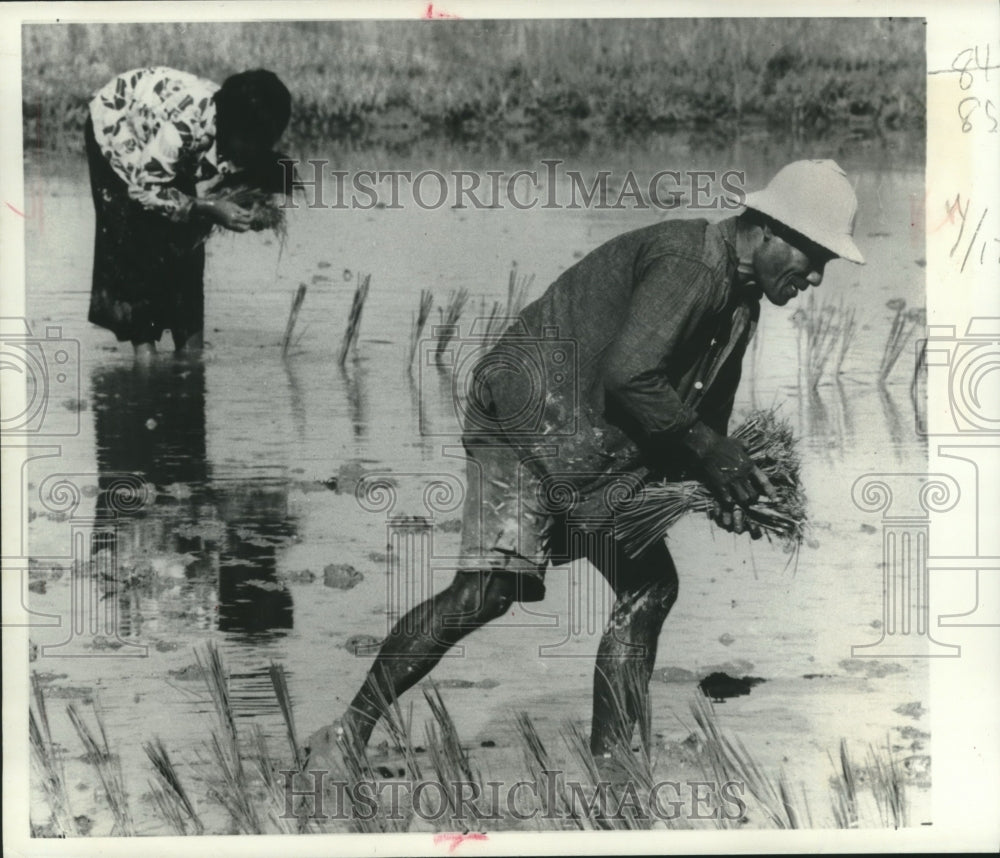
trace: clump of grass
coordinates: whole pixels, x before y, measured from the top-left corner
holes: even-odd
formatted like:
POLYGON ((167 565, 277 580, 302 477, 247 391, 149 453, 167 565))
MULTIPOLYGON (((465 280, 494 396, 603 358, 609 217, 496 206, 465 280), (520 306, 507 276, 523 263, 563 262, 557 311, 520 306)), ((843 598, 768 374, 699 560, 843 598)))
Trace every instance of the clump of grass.
POLYGON ((40 776, 41 784, 50 812, 53 827, 59 837, 79 833, 71 810, 62 761, 52 737, 43 688, 37 674, 32 671, 31 680, 33 706, 29 711, 29 740, 33 760, 40 776))
POLYGON ((411 371, 419 344, 433 305, 433 293, 429 290, 422 288, 418 308, 411 318, 411 326, 407 362, 407 372, 411 371))
POLYGON ((307 288, 306 284, 300 283, 292 300, 288 319, 286 325, 282 341, 281 353, 283 358, 287 356, 290 347, 294 328, 306 294, 307 288))
POLYGON ((204 833, 205 827, 179 778, 173 763, 161 739, 157 738, 150 742, 143 743, 143 748, 151 762, 160 782, 150 784, 152 794, 159 812, 178 835, 188 835, 188 822, 193 823, 195 835, 204 833))
POLYGON ((358 274, 358 285, 354 295, 346 329, 338 359, 338 366, 344 367, 349 351, 356 343, 359 331, 363 308, 369 293, 371 274, 362 275, 358 274))
POLYGON ((439 317, 440 325, 436 328, 437 340, 435 351, 436 360, 440 362, 443 354, 448 345, 458 332, 458 323, 463 313, 469 297, 469 291, 463 287, 450 292, 445 308, 439 307, 439 317))
POLYGON ((103 720, 99 709, 94 703, 94 711, 98 732, 97 736, 91 731, 73 703, 67 705, 67 714, 85 749, 87 760, 96 770, 115 823, 112 834, 131 836, 135 834, 134 827, 126 793, 120 759, 111 753, 103 720))
MULTIPOLYGON (((761 410, 752 413, 731 435, 746 447, 749 456, 766 475, 776 490, 777 499, 763 497, 747 510, 748 517, 770 538, 778 540, 787 551, 795 552, 808 535, 808 520, 805 495, 800 478, 800 462, 797 450, 797 442, 787 421, 779 418, 774 410, 761 410)), ((635 501, 618 513, 616 520, 616 534, 632 556, 637 556, 666 535, 668 530, 682 517, 691 512, 710 512, 715 502, 712 493, 703 483, 693 480, 648 485, 642 489, 635 501)))
POLYGON ((907 312, 905 299, 895 298, 887 302, 886 307, 895 312, 884 348, 879 370, 878 380, 880 384, 884 384, 906 346, 911 335, 917 327, 925 324, 925 311, 921 308, 912 308, 907 312))

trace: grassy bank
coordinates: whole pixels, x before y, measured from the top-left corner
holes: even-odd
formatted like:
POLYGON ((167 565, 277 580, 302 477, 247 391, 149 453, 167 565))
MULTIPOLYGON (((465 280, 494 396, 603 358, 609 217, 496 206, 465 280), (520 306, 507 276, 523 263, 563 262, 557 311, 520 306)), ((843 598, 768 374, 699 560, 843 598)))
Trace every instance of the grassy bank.
POLYGON ((628 135, 658 129, 755 122, 807 133, 849 129, 859 133, 921 128, 924 120, 924 26, 920 20, 864 19, 681 20, 593 21, 290 22, 255 24, 40 25, 24 27, 23 108, 26 147, 48 149, 77 148, 90 94, 119 72, 142 65, 166 63, 218 81, 246 67, 270 67, 288 83, 296 102, 289 137, 293 145, 333 139, 363 139, 387 134, 404 138, 426 135, 556 137, 574 133, 628 135))

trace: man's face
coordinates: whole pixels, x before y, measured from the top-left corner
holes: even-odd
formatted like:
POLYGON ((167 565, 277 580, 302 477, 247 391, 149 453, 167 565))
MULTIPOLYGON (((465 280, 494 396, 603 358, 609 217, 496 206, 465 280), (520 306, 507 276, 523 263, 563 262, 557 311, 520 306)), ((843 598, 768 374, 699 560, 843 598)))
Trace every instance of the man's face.
POLYGON ((818 286, 822 281, 826 264, 834 257, 832 253, 798 234, 782 236, 768 229, 764 229, 764 242, 757 249, 753 258, 754 277, 758 287, 771 303, 777 306, 783 306, 811 286, 818 286))

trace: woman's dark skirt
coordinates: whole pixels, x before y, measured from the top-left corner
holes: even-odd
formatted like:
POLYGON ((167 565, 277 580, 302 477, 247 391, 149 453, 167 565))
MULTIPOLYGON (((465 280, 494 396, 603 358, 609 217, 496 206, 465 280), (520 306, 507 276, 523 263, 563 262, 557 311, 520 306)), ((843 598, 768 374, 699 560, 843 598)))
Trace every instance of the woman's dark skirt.
MULTIPOLYGON (((163 215, 145 209, 137 202, 129 198, 126 185, 103 156, 95 139, 92 123, 88 117, 84 132, 92 192, 96 213, 96 233, 89 321, 113 332, 119 341, 156 342, 168 328, 179 343, 203 329, 205 240, 211 227, 205 223, 174 223, 163 215)), ((184 193, 194 196, 194 183, 179 180, 172 185, 184 193)))

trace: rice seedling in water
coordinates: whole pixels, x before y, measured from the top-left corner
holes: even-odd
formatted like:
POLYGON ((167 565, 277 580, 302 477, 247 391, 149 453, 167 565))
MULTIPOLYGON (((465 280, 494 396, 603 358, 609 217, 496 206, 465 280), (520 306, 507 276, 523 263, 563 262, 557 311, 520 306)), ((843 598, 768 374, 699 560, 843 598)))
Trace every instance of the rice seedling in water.
POLYGON ((350 349, 356 342, 359 331, 362 313, 369 291, 371 275, 366 273, 363 277, 358 273, 359 282, 355 292, 348 318, 348 322, 338 359, 339 366, 344 367, 350 349))
POLYGON ((29 739, 32 757, 41 780, 41 785, 50 811, 52 823, 57 835, 62 836, 79 833, 70 806, 62 762, 52 738, 43 689, 36 673, 32 672, 31 682, 34 707, 29 710, 29 739))
POLYGON ((410 372, 419 344, 433 305, 433 293, 429 290, 422 288, 418 309, 411 317, 411 326, 407 362, 407 371, 410 372))
MULTIPOLYGON (((277 765, 271 756, 264 733, 259 724, 254 724, 252 732, 252 760, 259 775, 264 792, 263 798, 266 802, 267 817, 276 830, 282 833, 302 833, 308 830, 311 822, 315 821, 310 815, 299 815, 294 822, 285 816, 286 801, 285 782, 277 777, 279 773, 277 765)), ((296 774, 303 770, 298 766, 296 774)))
POLYGON ((508 324, 508 319, 503 313, 503 304, 499 301, 494 301, 489 312, 488 317, 484 311, 482 315, 486 320, 484 328, 484 336, 487 341, 491 341, 499 338, 505 330, 508 324))
POLYGON ((287 679, 283 665, 273 661, 269 664, 269 674, 275 694, 281 710, 291 751, 299 772, 303 770, 305 763, 304 755, 298 741, 294 721, 291 697, 287 683, 287 679))
MULTIPOLYGON (((574 821, 585 819, 596 828, 606 830, 625 830, 629 827, 620 816, 612 812, 613 797, 610 793, 610 785, 603 775, 590 750, 588 739, 578 725, 572 722, 566 722, 562 732, 562 738, 573 756, 579 761, 585 780, 585 785, 591 792, 590 796, 583 796, 577 793, 575 799, 570 798, 574 811, 579 807, 586 816, 576 817, 574 821)), ((572 795, 574 791, 571 785, 570 790, 572 795)))
POLYGON ((435 353, 436 359, 439 363, 444 351, 450 342, 458 332, 458 324, 469 298, 469 293, 467 289, 461 288, 450 292, 447 304, 444 308, 439 308, 439 317, 440 325, 436 328, 437 342, 435 353))
POLYGON ((212 731, 209 748, 220 776, 219 781, 209 794, 225 808, 238 828, 244 833, 257 834, 264 833, 240 748, 228 683, 228 678, 216 644, 209 642, 205 648, 207 665, 196 650, 196 662, 201 671, 218 720, 218 727, 212 731))
POLYGON ((99 740, 90 729, 72 702, 67 707, 67 714, 85 749, 88 761, 95 769, 104 790, 105 796, 115 821, 115 825, 112 834, 130 836, 135 833, 124 785, 124 781, 119 758, 111 754, 103 721, 99 709, 94 704, 94 710, 99 736, 99 740))
POLYGON ((882 749, 873 745, 869 746, 867 766, 871 789, 877 805, 882 824, 897 829, 908 826, 908 808, 909 804, 902 772, 891 750, 891 742, 887 739, 886 747, 882 749))
POLYGON ((918 342, 916 359, 910 386, 910 398, 918 423, 918 434, 925 435, 927 431, 926 420, 926 409, 922 408, 920 402, 921 397, 926 399, 927 391, 927 341, 925 337, 918 342))
POLYGON ((506 310, 507 319, 512 319, 518 315, 527 303, 527 295, 535 280, 535 275, 519 275, 516 262, 510 271, 508 285, 508 294, 506 310))
POLYGON ((173 763, 161 740, 157 738, 150 742, 143 743, 143 748, 150 760, 158 776, 160 784, 150 784, 153 797, 161 814, 178 834, 184 835, 188 834, 187 821, 191 822, 194 826, 196 834, 203 834, 205 827, 180 780, 173 763))
POLYGON ((922 327, 926 320, 925 311, 921 308, 912 308, 906 312, 906 301, 901 298, 895 298, 887 302, 887 308, 895 312, 885 346, 879 369, 879 383, 884 384, 906 346, 911 335, 918 326, 922 327))
POLYGON ((806 337, 806 373, 810 388, 815 389, 819 384, 828 361, 837 343, 841 330, 838 309, 831 304, 825 302, 817 303, 812 293, 810 293, 804 320, 804 329, 806 337))
POLYGON ((840 345, 833 375, 840 375, 845 358, 854 341, 856 332, 856 311, 854 307, 845 308, 842 303, 838 311, 841 320, 840 327, 840 345))
MULTIPOLYGON (((373 683, 368 687, 376 698, 383 716, 382 722, 396 751, 404 758, 407 770, 412 780, 417 781, 421 780, 422 774, 412 737, 412 704, 405 718, 398 699, 395 695, 386 696, 381 687, 373 683)), ((388 681, 383 684, 388 688, 392 686, 388 681)))
POLYGON ((839 750, 839 767, 832 782, 832 808, 835 822, 838 828, 858 828, 858 774, 848 752, 846 740, 841 739, 839 750))
POLYGON ((540 819, 555 821, 565 817, 575 827, 583 830, 586 826, 577 811, 565 785, 565 777, 560 767, 553 762, 528 713, 522 711, 515 714, 515 722, 522 745, 525 763, 537 787, 535 797, 536 807, 541 813, 540 819), (556 806, 549 806, 550 796, 554 797, 556 806))
POLYGON ((692 702, 691 709, 696 723, 702 734, 706 777, 713 777, 716 784, 735 782, 743 786, 745 794, 749 794, 765 816, 775 827, 785 829, 800 828, 809 816, 807 807, 796 804, 783 774, 776 780, 766 773, 738 738, 730 738, 723 731, 717 719, 713 705, 707 697, 700 695, 692 702))
MULTIPOLYGON (((767 476, 776 490, 777 499, 762 498, 747 510, 748 517, 770 538, 778 540, 786 551, 795 552, 808 535, 808 521, 805 496, 800 479, 800 462, 790 424, 777 416, 775 410, 762 410, 753 413, 732 433, 732 437, 742 442, 752 460, 767 476)), ((682 517, 691 512, 708 512, 714 507, 714 497, 706 485, 694 480, 647 485, 643 488, 635 500, 618 513, 616 520, 616 537, 622 541, 631 555, 636 556, 665 536, 670 528, 682 517)))
POLYGON ((290 347, 293 331, 302 305, 306 294, 307 288, 306 284, 300 283, 296 292, 293 297, 287 322, 282 341, 282 347, 281 349, 282 357, 286 357, 290 347))

